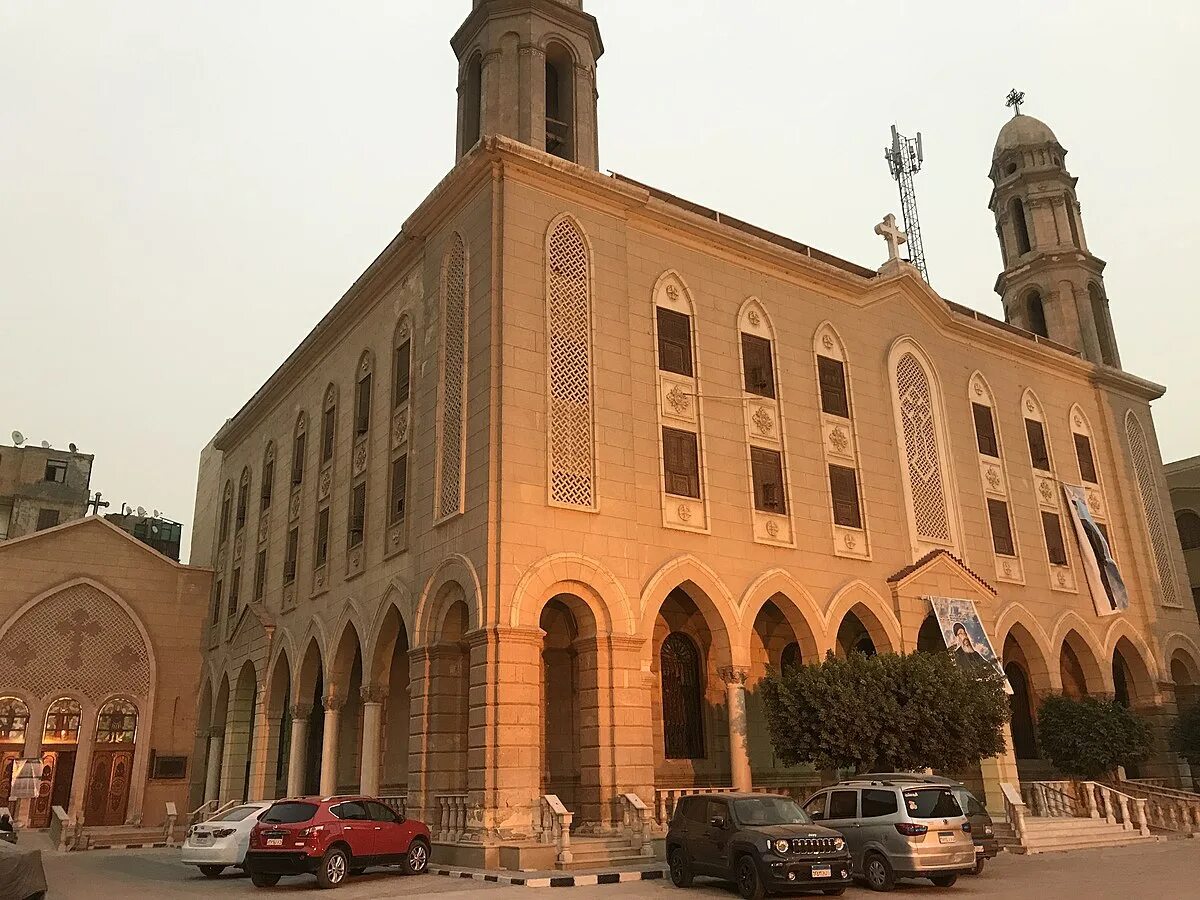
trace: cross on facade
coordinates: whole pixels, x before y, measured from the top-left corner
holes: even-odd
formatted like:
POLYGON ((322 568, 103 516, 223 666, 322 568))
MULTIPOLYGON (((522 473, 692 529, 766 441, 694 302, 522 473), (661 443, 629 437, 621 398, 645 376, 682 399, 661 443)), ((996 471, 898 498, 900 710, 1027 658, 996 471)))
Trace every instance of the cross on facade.
POLYGON ((1026 94, 1013 88, 1008 94, 1006 100, 1006 107, 1010 107, 1014 109, 1014 116, 1021 114, 1020 109, 1026 94))
POLYGON ((899 258, 899 246, 907 242, 907 234, 896 225, 895 216, 889 212, 884 218, 882 222, 876 225, 874 230, 876 234, 884 238, 888 246, 889 262, 899 258))
POLYGON ((108 508, 111 504, 107 501, 102 501, 102 496, 101 492, 97 491, 94 497, 90 499, 87 504, 88 512, 92 515, 98 515, 100 510, 108 508))
POLYGON ((102 631, 100 627, 92 618, 86 609, 78 608, 68 618, 61 621, 55 626, 55 632, 70 639, 70 651, 65 661, 68 667, 73 670, 78 670, 82 663, 81 651, 85 637, 94 637, 100 635, 102 631))

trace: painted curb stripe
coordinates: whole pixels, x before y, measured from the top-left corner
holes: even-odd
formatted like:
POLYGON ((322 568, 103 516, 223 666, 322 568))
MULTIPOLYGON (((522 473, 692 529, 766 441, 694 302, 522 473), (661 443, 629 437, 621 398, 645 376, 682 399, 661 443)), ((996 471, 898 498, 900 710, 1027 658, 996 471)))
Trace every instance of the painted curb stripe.
POLYGON ((515 886, 523 886, 532 888, 585 886, 661 879, 665 877, 665 869, 656 869, 592 874, 573 876, 556 876, 540 878, 529 878, 521 876, 510 876, 445 868, 429 868, 430 874, 441 876, 515 886))

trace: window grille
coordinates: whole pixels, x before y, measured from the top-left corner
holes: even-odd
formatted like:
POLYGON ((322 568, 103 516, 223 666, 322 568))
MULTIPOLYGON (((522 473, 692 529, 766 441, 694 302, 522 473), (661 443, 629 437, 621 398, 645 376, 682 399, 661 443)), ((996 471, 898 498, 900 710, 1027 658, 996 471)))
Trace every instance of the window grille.
POLYGON ((947 544, 951 541, 951 530, 938 441, 932 389, 926 372, 913 354, 905 353, 896 366, 896 381, 914 520, 918 537, 947 544))
POLYGON ((449 517, 462 509, 462 477, 467 341, 466 328, 467 300, 466 247, 460 235, 452 237, 443 272, 443 375, 437 512, 439 517, 449 517))

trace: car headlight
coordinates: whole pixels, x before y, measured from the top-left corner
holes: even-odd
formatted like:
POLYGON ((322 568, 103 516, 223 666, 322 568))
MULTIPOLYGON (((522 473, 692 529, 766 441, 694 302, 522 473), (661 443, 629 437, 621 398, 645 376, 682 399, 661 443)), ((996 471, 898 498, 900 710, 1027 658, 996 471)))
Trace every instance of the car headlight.
POLYGON ((844 839, 840 837, 834 839, 834 843, 833 845, 835 850, 840 852, 844 849, 846 845, 844 839))
POLYGON ((778 854, 783 855, 787 854, 791 845, 787 839, 768 840, 768 847, 778 854))

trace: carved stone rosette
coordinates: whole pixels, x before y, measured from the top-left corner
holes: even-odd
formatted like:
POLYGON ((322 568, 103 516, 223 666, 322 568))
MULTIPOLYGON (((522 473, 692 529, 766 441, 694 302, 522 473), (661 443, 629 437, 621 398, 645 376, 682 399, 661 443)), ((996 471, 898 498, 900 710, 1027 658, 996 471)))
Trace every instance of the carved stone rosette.
POLYGON ((329 497, 332 479, 332 466, 326 466, 319 474, 317 496, 319 501, 323 501, 329 497))
POLYGON ((357 478, 365 471, 367 463, 368 455, 367 439, 365 436, 359 439, 354 449, 352 461, 352 475, 357 478))
POLYGON ((258 542, 260 545, 266 543, 270 533, 271 517, 269 509, 260 513, 258 528, 258 542))
POLYGON ((393 413, 391 433, 391 440, 393 448, 397 448, 405 444, 408 440, 409 412, 409 404, 405 403, 393 413))
POLYGON ((295 522, 300 518, 302 499, 302 490, 301 486, 295 486, 292 490, 289 502, 288 517, 290 522, 295 522))
POLYGON ((313 595, 320 593, 327 589, 327 584, 326 567, 322 566, 314 570, 313 577, 313 595))
POLYGON ((242 559, 244 546, 244 531, 240 531, 235 535, 234 542, 233 557, 235 562, 242 559))

